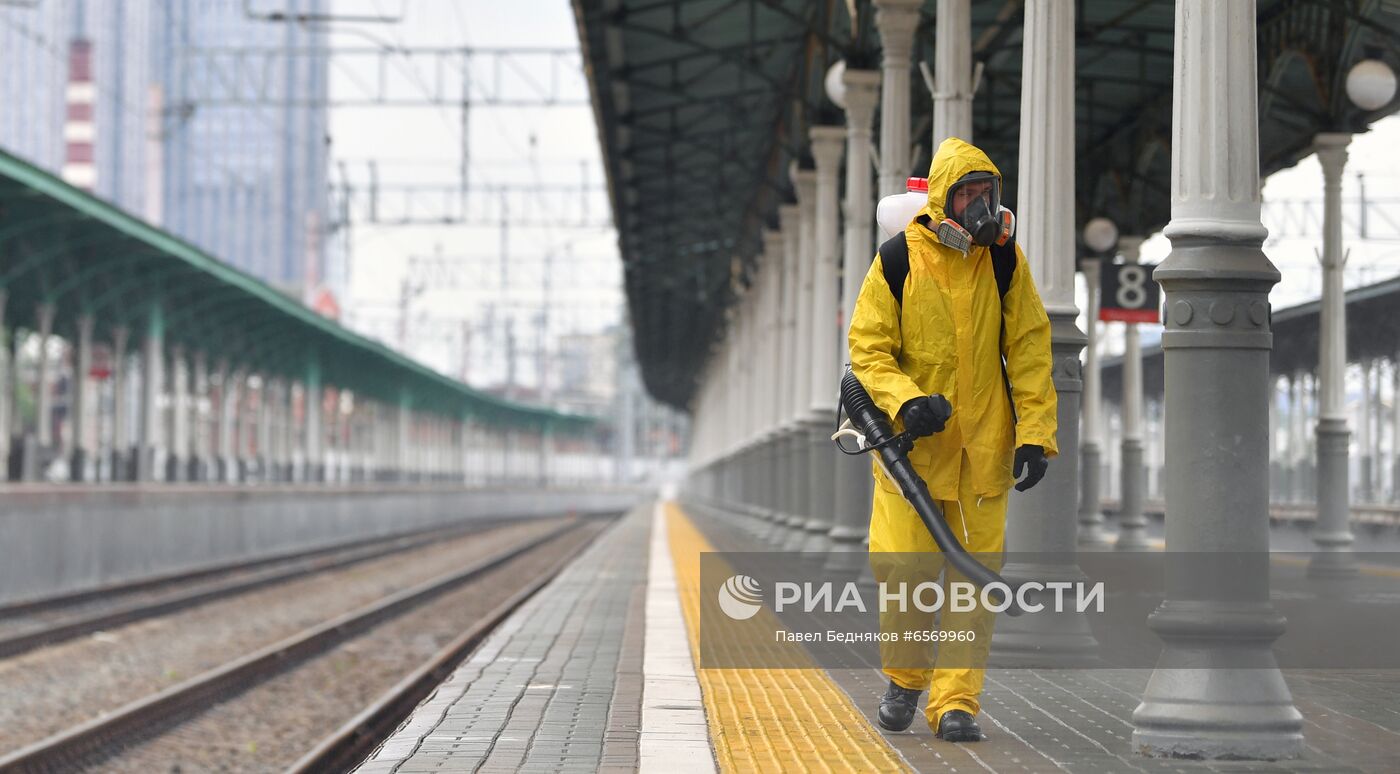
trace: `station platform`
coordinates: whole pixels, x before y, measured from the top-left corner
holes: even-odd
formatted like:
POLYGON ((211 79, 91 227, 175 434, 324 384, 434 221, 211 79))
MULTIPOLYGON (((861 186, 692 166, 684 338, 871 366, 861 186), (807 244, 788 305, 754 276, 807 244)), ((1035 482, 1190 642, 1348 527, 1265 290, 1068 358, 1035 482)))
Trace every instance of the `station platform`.
POLYGON ((988 669, 980 719, 988 741, 957 745, 938 740, 920 718, 906 733, 881 732, 873 717, 887 680, 877 668, 699 669, 700 556, 704 551, 760 549, 742 520, 711 509, 665 501, 636 508, 621 519, 503 625, 357 769, 365 774, 462 771, 608 771, 713 772, 776 771, 1365 772, 1400 771, 1400 671, 1288 670, 1285 675, 1305 724, 1306 753, 1301 759, 1276 761, 1208 761, 1146 758, 1132 752, 1132 716, 1151 672, 1146 669, 988 669))

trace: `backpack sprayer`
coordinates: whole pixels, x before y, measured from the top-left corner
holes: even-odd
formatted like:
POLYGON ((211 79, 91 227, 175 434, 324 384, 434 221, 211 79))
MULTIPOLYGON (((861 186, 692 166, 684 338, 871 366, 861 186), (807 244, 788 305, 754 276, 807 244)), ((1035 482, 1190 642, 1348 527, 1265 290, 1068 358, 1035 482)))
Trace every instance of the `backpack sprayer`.
POLYGON ((1014 590, 1011 584, 997 573, 978 562, 956 538, 924 482, 916 473, 908 457, 915 439, 907 431, 896 435, 884 413, 876 406, 866 390, 848 368, 841 382, 840 403, 848 417, 831 437, 841 452, 854 456, 877 450, 876 460, 888 478, 895 483, 923 522, 933 539, 954 569, 978 586, 985 588, 995 583, 1001 586, 988 592, 995 604, 1011 603, 1005 612, 1017 617, 1022 611, 1013 599, 1007 600, 1002 588, 1014 590), (856 440, 858 451, 850 451, 842 445, 841 438, 851 437, 856 440))

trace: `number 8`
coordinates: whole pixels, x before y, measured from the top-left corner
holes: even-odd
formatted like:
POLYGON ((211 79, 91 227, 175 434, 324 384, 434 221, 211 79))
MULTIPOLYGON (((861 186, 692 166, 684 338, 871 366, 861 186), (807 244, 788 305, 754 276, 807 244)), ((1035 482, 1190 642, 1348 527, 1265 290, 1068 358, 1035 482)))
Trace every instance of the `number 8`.
POLYGON ((1147 275, 1143 267, 1135 265, 1122 266, 1119 275, 1119 287, 1115 298, 1121 308, 1140 308, 1146 300, 1145 284, 1147 275))

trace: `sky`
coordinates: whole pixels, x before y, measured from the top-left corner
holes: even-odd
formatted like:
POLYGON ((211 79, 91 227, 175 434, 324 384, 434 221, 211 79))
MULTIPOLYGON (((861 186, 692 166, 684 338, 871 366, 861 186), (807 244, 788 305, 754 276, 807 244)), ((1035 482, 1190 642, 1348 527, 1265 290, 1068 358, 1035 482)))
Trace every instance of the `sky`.
MULTIPOLYGON (((458 60, 424 57, 420 49, 442 47, 568 49, 570 58, 555 62, 540 56, 514 56, 498 72, 493 59, 473 59, 468 66, 471 99, 536 95, 521 78, 543 83, 558 78, 558 96, 573 100, 571 105, 547 107, 472 105, 467 114, 467 189, 487 192, 468 194, 467 211, 491 225, 440 227, 360 227, 353 232, 350 292, 345 306, 348 324, 397 345, 399 310, 409 276, 409 352, 439 369, 479 386, 494 386, 506 379, 505 353, 513 337, 515 350, 537 354, 539 325, 545 318, 552 337, 571 332, 597 332, 622 321, 624 313, 616 233, 610 228, 597 135, 581 69, 572 8, 563 0, 499 3, 444 0, 336 0, 336 14, 402 16, 393 24, 331 24, 334 45, 418 49, 421 53, 387 57, 390 95, 461 94, 458 60), (562 217, 567 223, 547 228, 528 224, 500 225, 500 197, 489 192, 499 185, 531 187, 505 203, 512 221, 562 217), (441 263, 464 268, 451 272, 408 272, 411 261, 441 254, 441 263), (462 320, 471 328, 465 373, 462 320), (600 223, 605 227, 573 228, 572 223, 600 223)), ((462 111, 454 107, 342 108, 332 111, 333 155, 360 192, 368 189, 368 159, 377 159, 380 185, 423 184, 452 187, 461 183, 462 111)), ((375 82, 377 63, 366 59, 332 64, 332 97, 351 98, 375 82)), ((403 196, 384 190, 378 202, 382 216, 406 211, 403 196)), ((409 205, 419 215, 441 211, 441 199, 421 195, 409 205)), ((532 356, 518 365, 517 383, 536 385, 532 356)))

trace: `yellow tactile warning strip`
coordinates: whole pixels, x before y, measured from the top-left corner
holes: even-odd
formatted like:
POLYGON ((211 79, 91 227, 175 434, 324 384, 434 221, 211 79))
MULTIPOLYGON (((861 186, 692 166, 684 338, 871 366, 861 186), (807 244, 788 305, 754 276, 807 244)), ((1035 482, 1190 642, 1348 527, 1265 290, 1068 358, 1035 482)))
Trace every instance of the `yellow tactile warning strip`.
MULTIPOLYGON (((723 772, 772 771, 910 771, 908 766, 821 668, 762 669, 697 669, 716 760, 723 772)), ((700 553, 714 550, 676 503, 667 503, 667 524, 678 592, 684 613, 693 659, 699 665, 700 553)))

